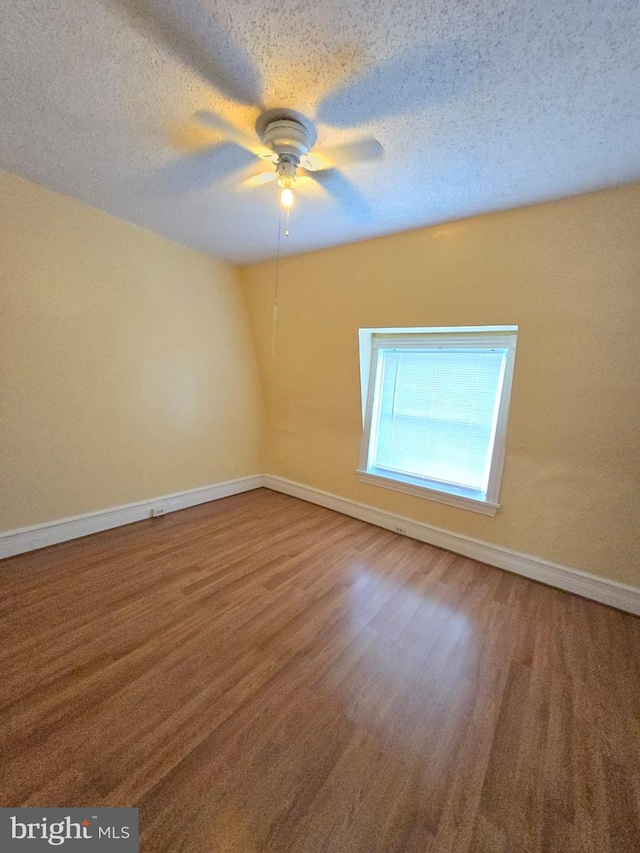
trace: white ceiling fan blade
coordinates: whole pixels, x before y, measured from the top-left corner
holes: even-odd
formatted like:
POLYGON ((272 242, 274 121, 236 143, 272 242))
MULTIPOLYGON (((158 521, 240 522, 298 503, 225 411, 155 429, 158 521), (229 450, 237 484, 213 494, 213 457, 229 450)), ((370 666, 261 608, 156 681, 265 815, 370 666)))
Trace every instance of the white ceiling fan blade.
POLYGON ((323 191, 333 197, 350 217, 356 220, 367 221, 372 219, 373 213, 366 198, 355 185, 337 169, 329 169, 310 173, 314 183, 322 187, 323 191))
MULTIPOLYGON (((242 182, 243 186, 247 188, 261 186, 276 181, 278 176, 276 171, 269 172, 260 172, 249 177, 242 182)), ((293 187, 294 191, 298 187, 312 182, 311 176, 299 173, 296 177, 295 183, 293 187)))
POLYGON ((260 186, 275 181, 277 177, 276 171, 272 172, 262 172, 249 178, 244 182, 245 186, 251 187, 260 186))
MULTIPOLYGON (((253 175, 241 182, 244 188, 250 188, 262 186, 276 181, 278 176, 274 170, 273 172, 262 172, 253 175)), ((299 174, 296 179, 295 183, 293 187, 294 191, 301 186, 312 183, 312 177, 303 174, 299 174)))
POLYGON ((309 171, 320 171, 361 162, 380 160, 384 154, 384 148, 374 137, 361 140, 334 147, 324 151, 314 151, 302 158, 301 164, 309 171))
POLYGON ((215 113, 207 110, 201 110, 195 113, 194 118, 198 121, 219 132, 223 138, 236 144, 250 151, 259 157, 272 157, 273 153, 270 149, 263 145, 258 139, 253 137, 237 128, 215 113))

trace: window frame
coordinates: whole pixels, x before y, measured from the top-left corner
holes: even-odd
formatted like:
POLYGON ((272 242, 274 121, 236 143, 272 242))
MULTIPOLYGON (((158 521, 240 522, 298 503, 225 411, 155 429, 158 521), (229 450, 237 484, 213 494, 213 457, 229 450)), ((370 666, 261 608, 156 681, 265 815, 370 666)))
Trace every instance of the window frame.
POLYGON ((486 326, 482 327, 439 327, 400 329, 360 329, 361 382, 363 410, 363 429, 357 478, 364 482, 477 512, 486 515, 495 516, 500 507, 499 498, 505 458, 507 425, 515 360, 518 326, 486 326), (380 349, 431 349, 435 346, 442 348, 498 348, 507 350, 487 490, 484 499, 463 492, 471 492, 453 485, 441 488, 419 482, 420 478, 397 474, 392 476, 369 470, 368 465, 376 388, 379 376, 378 356, 380 349))

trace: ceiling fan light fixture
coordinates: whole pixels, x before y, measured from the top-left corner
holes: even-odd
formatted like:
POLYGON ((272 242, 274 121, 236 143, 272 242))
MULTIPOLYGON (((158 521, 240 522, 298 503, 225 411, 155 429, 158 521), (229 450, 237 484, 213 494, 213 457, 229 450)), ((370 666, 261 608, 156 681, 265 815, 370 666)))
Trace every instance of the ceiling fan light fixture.
POLYGON ((295 155, 287 154, 281 154, 279 160, 277 167, 277 181, 280 188, 281 188, 280 199, 282 206, 288 209, 293 205, 294 196, 292 190, 296 182, 296 169, 298 165, 298 159, 295 155))
POLYGON ((296 156, 286 155, 280 155, 277 166, 278 183, 281 188, 290 188, 295 184, 296 178, 296 170, 299 162, 296 156))

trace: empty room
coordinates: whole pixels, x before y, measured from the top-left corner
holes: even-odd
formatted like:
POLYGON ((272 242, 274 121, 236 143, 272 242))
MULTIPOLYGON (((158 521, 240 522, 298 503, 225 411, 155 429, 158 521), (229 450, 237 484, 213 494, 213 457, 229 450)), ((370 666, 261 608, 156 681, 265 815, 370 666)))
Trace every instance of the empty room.
POLYGON ((167 853, 639 853, 640 833, 640 7, 638 0, 510 0, 304 3, 293 0, 23 0, 0 7, 0 849, 167 853))

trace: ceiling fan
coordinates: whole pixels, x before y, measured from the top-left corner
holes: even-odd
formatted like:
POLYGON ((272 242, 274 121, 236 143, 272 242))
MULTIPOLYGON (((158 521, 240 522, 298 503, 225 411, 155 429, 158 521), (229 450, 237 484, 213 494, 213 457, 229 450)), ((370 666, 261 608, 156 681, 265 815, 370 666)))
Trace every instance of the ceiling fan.
POLYGON ((261 170, 249 178, 249 185, 256 186, 276 181, 281 190, 280 199, 284 208, 290 208, 294 200, 293 189, 312 179, 322 184, 324 175, 328 175, 341 167, 360 162, 379 160, 384 154, 383 148, 377 140, 371 137, 320 151, 313 150, 317 139, 316 129, 311 121, 295 110, 284 108, 275 108, 262 112, 255 123, 256 137, 251 135, 232 125, 216 113, 204 110, 197 112, 194 117, 198 121, 218 131, 225 140, 240 146, 271 166, 271 170, 261 170))

